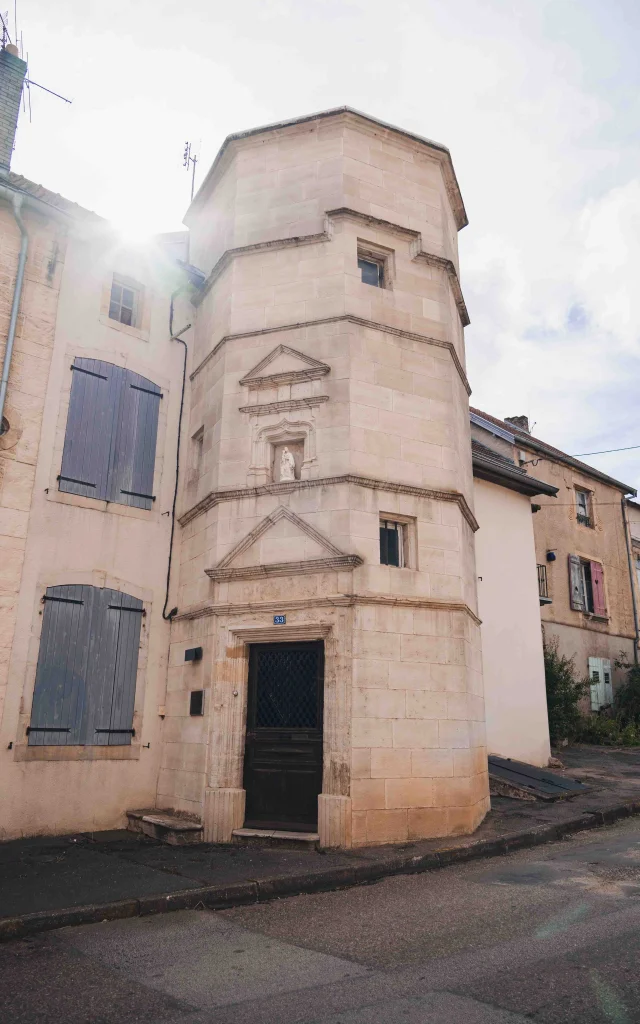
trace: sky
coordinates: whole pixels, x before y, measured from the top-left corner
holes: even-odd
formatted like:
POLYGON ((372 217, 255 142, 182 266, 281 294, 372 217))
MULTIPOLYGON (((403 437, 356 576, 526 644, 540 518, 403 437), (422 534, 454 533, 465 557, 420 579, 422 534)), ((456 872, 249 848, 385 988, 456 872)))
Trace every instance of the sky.
MULTIPOLYGON (((190 177, 182 166, 183 145, 190 139, 199 155, 197 186, 227 133, 346 104, 449 146, 470 221, 460 235, 461 280, 471 320, 465 340, 473 405, 499 416, 528 414, 536 435, 574 455, 639 444, 640 323, 633 303, 640 286, 640 9, 637 0, 298 0, 108 0, 17 0, 17 19, 32 79, 74 100, 71 106, 32 87, 32 119, 22 115, 12 168, 119 224, 134 234, 178 230, 190 197, 190 177)), ((640 489, 640 448, 584 459, 606 473, 640 489)))

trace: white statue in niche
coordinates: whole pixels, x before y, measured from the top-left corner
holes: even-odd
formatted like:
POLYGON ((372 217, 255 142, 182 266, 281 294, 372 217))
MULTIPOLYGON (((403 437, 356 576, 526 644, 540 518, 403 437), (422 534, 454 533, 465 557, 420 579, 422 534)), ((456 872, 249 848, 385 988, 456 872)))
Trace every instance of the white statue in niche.
POLYGON ((280 482, 295 480, 295 462, 294 457, 286 445, 282 451, 280 462, 280 482))

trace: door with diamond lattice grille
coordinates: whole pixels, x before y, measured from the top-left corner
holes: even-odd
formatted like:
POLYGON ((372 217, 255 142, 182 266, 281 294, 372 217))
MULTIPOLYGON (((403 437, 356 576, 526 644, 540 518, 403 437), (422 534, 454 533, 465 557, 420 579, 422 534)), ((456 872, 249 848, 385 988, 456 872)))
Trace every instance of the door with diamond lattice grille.
POLYGON ((324 663, 322 642, 291 643, 250 645, 249 682, 244 778, 246 797, 245 826, 315 832, 317 827, 318 797, 322 787, 322 735, 324 663))

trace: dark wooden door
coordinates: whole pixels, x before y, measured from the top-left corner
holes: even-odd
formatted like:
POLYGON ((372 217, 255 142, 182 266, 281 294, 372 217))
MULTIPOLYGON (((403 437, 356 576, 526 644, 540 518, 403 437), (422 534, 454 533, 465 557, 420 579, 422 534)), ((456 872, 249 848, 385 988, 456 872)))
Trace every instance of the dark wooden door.
POLYGON ((248 706, 244 777, 246 796, 245 826, 300 831, 315 831, 317 827, 317 799, 322 787, 322 733, 324 670, 323 642, 311 642, 252 645, 250 649, 248 706))

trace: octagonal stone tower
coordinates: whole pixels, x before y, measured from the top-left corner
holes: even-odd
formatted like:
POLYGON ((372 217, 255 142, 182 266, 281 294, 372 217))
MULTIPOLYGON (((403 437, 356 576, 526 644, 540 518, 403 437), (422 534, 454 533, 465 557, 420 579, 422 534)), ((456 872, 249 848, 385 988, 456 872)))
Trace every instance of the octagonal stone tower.
POLYGON ((241 828, 319 832, 321 845, 344 847, 471 832, 489 808, 473 533, 472 478, 463 331, 467 316, 458 278, 457 233, 467 220, 448 149, 345 107, 238 134, 227 138, 189 211, 190 260, 207 274, 191 336, 190 466, 181 495, 180 613, 173 625, 164 761, 158 795, 161 804, 203 814, 206 840, 229 842, 241 828), (204 715, 187 718, 187 693, 204 689, 204 715), (185 649, 202 647, 202 661, 185 664, 185 649))

